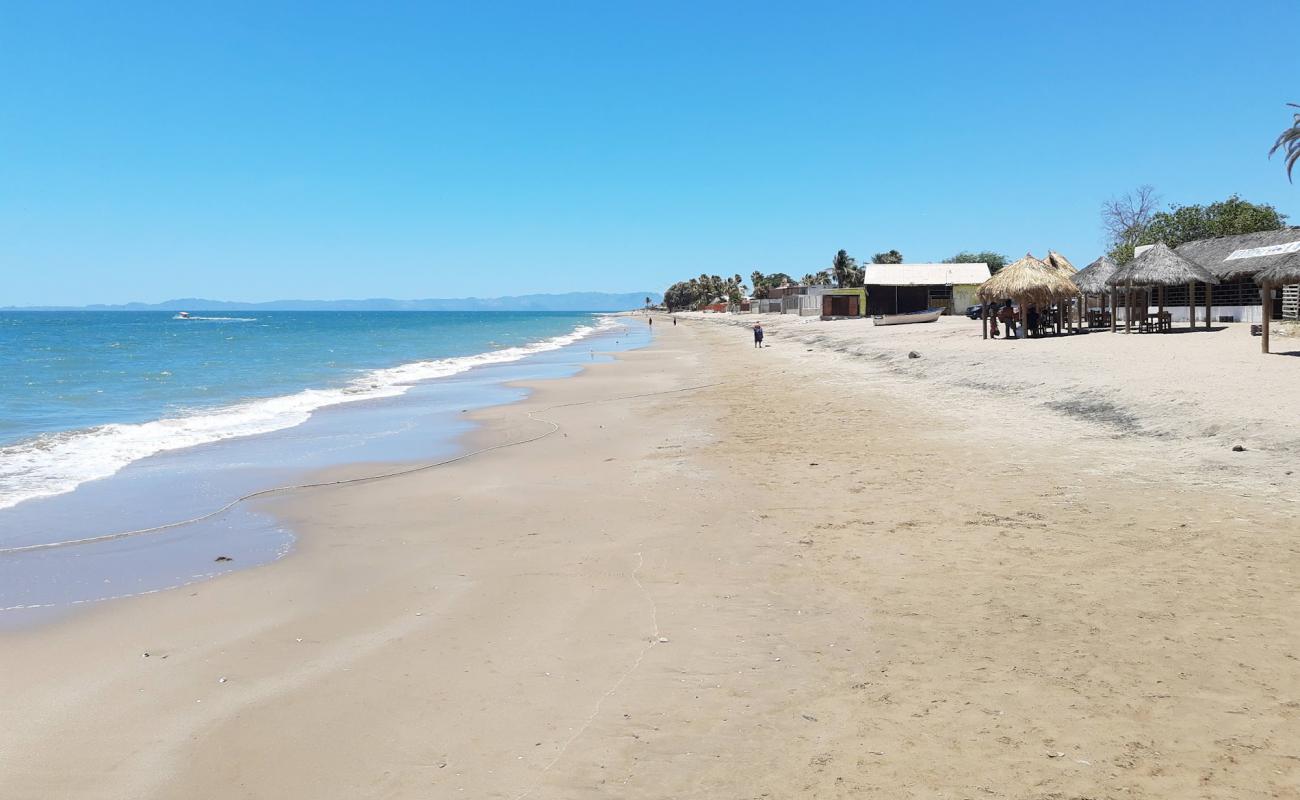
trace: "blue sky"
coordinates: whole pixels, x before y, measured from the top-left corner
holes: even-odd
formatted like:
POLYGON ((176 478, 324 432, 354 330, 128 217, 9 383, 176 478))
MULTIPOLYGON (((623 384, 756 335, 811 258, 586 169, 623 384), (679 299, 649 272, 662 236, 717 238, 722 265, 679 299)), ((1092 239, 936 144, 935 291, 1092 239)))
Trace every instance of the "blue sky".
POLYGON ((233 299, 480 296, 562 290, 654 291, 683 276, 781 270, 799 275, 826 266, 841 246, 860 258, 895 247, 911 261, 939 260, 961 249, 995 249, 1014 256, 1053 247, 1083 266, 1101 253, 1100 202, 1147 182, 1170 202, 1210 202, 1235 192, 1300 219, 1300 193, 1265 152, 1290 118, 1285 102, 1300 102, 1300 3, 793 3, 84 3, 5 1, 0 17, 0 305, 150 301, 186 295, 233 299))

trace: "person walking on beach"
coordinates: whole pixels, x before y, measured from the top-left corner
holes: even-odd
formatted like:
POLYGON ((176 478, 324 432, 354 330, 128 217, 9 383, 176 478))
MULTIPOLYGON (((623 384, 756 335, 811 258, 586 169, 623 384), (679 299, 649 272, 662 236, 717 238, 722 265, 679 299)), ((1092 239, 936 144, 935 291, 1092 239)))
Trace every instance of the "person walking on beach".
POLYGON ((648 317, 648 324, 651 328, 653 325, 653 319, 652 317, 648 317))
POLYGON ((674 328, 677 324, 677 320, 675 316, 672 317, 672 321, 674 328))
POLYGON ((764 334, 763 329, 760 323, 755 323, 753 327, 754 345, 757 349, 763 347, 763 342, 764 334))

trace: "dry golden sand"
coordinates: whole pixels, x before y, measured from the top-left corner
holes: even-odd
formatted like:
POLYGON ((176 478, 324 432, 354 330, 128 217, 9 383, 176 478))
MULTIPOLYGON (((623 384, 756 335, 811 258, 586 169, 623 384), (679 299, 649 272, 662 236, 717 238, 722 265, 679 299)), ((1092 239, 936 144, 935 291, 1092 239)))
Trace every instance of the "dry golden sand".
MULTIPOLYGON (((1300 797, 1300 551, 1295 514, 1296 395, 1285 396, 1300 364, 1282 356, 1253 378, 1282 419, 1251 409, 1223 419, 1218 386, 1192 379, 1162 412, 1169 354, 1188 360, 1183 376, 1204 373, 1193 339, 1097 336, 1056 342, 969 344, 958 321, 889 330, 860 325, 768 323, 770 347, 758 351, 726 318, 656 326, 657 345, 571 379, 545 384, 527 403, 485 411, 479 442, 508 441, 540 430, 524 411, 719 382, 708 389, 547 410, 563 431, 545 440, 416 476, 295 496, 271 505, 303 531, 298 553, 283 562, 170 593, 125 601, 1 642, 5 687, 0 748, 0 798, 932 798, 1300 797), (1092 405, 1051 405, 1083 388, 1092 405)), ((1243 335, 1240 373, 1255 355, 1243 335)))

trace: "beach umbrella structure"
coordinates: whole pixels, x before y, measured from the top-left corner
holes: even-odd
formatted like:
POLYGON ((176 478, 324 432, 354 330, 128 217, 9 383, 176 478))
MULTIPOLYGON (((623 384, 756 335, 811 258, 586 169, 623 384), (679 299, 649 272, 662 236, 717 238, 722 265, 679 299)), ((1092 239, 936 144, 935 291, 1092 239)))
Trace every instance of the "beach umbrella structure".
POLYGON ((1117 309, 1117 293, 1114 288, 1108 285, 1107 280, 1120 268, 1117 264, 1106 256, 1102 256, 1072 276, 1071 279, 1079 289, 1086 308, 1089 296, 1100 296, 1104 302, 1109 297, 1111 319, 1113 323, 1117 309))
POLYGON ((1257 273, 1254 278, 1261 288, 1262 312, 1261 341, 1261 351, 1266 354, 1270 352, 1269 334, 1271 319, 1271 311, 1270 306, 1273 287, 1300 284, 1300 257, 1277 264, 1257 273))
MULTIPOLYGON (((1209 271, 1175 252, 1163 243, 1157 243, 1114 272, 1105 283, 1114 289, 1123 288, 1127 295, 1126 332, 1130 330, 1135 307, 1135 289, 1141 289, 1145 294, 1146 303, 1142 313, 1146 314, 1150 304, 1152 290, 1158 290, 1159 315, 1164 316, 1164 289, 1169 286, 1189 286, 1189 318, 1191 327, 1195 329, 1195 316, 1194 287, 1197 282, 1210 286, 1219 283, 1219 278, 1209 271)), ((1112 316, 1112 331, 1115 331, 1115 322, 1112 316)))
POLYGON ((984 321, 983 330, 984 338, 988 338, 988 310, 990 305, 1008 299, 1019 305, 1022 325, 1027 322, 1027 305, 1032 304, 1047 305, 1077 296, 1078 290, 1074 283, 1056 268, 1028 254, 1000 271, 977 287, 977 295, 981 301, 984 321))

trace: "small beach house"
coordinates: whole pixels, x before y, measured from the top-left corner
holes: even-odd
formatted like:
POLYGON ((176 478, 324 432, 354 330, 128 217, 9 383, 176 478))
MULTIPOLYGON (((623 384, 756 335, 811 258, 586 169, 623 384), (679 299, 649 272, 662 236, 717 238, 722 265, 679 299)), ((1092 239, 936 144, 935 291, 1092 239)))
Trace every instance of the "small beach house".
POLYGON ((961 313, 968 306, 976 303, 976 288, 991 276, 987 263, 968 263, 868 264, 864 266, 864 284, 869 300, 868 314, 877 315, 897 314, 942 307, 949 313, 961 313))
POLYGON ((828 288, 820 295, 821 305, 821 319, 828 319, 866 316, 868 304, 868 293, 863 287, 845 287, 843 288, 828 288))

